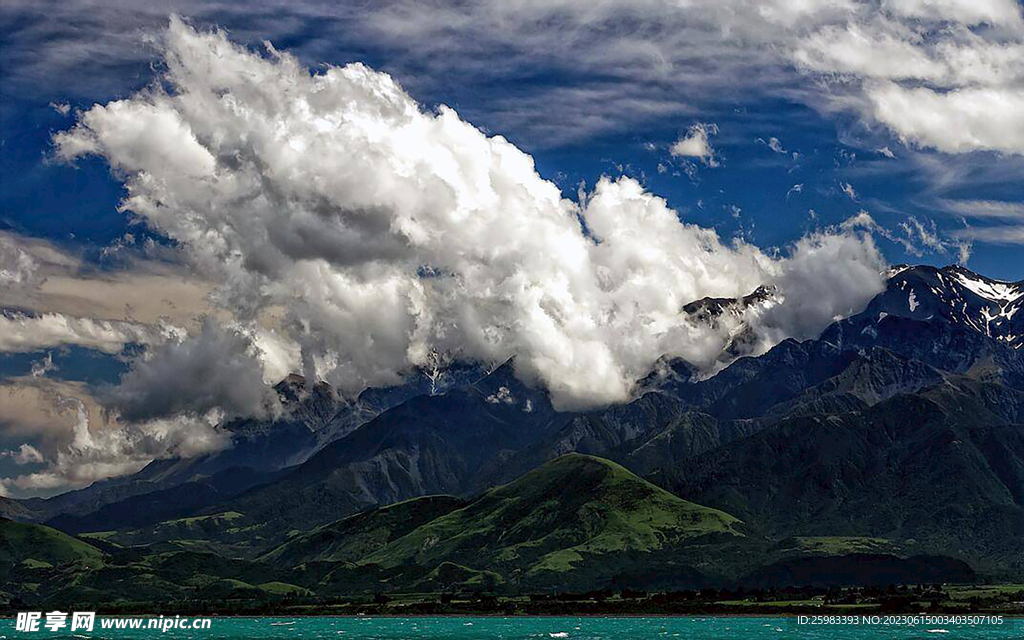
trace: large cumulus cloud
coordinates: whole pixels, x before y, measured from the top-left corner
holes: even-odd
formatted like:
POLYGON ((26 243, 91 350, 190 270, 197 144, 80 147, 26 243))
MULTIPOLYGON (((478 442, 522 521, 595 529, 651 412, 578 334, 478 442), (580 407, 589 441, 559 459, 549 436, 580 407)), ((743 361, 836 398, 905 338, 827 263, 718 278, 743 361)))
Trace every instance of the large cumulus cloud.
POLYGON ((705 366, 715 362, 735 327, 713 328, 687 320, 681 306, 703 296, 741 296, 766 283, 780 288, 780 309, 753 308, 735 322, 754 326, 763 349, 783 335, 811 336, 833 318, 856 310, 880 289, 882 261, 869 238, 847 230, 808 237, 780 257, 680 221, 676 212, 634 180, 605 178, 574 203, 536 172, 532 158, 500 136, 489 137, 444 106, 425 111, 387 75, 357 63, 313 72, 268 44, 265 56, 235 46, 223 32, 200 32, 174 18, 162 40, 166 70, 160 82, 125 99, 99 104, 78 115, 76 126, 55 136, 55 152, 67 161, 89 153, 104 157, 127 188, 123 207, 179 243, 199 270, 219 284, 213 298, 262 340, 261 321, 269 308, 280 312, 276 354, 295 354, 295 365, 352 393, 368 385, 394 382, 405 371, 440 352, 487 362, 515 356, 519 375, 547 386, 560 407, 579 407, 627 399, 635 383, 662 354, 679 355, 705 366))
POLYGON ((171 340, 151 350, 145 358, 136 361, 117 386, 106 390, 104 404, 116 410, 122 419, 131 422, 140 422, 185 415, 197 418, 216 410, 227 416, 265 416, 277 410, 277 399, 263 382, 261 365, 256 348, 246 335, 207 320, 197 334, 181 340, 171 340))

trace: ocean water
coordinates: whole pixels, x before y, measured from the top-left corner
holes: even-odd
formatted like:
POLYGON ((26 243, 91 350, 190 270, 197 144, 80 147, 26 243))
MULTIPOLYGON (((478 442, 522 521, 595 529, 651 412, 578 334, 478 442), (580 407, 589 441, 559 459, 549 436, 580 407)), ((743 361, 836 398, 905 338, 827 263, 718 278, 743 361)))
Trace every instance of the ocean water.
POLYGON ((213 618, 211 628, 203 631, 183 630, 101 630, 98 619, 94 633, 56 633, 45 630, 30 632, 15 632, 15 620, 0 620, 0 639, 35 638, 100 638, 123 639, 136 638, 275 639, 396 640, 479 640, 490 639, 515 640, 629 640, 638 639, 727 640, 777 639, 836 640, 946 638, 969 639, 1024 638, 1024 619, 1004 619, 1003 624, 951 625, 840 625, 812 626, 799 624, 795 617, 650 617, 608 618, 544 617, 540 618, 456 617, 381 618, 367 617, 312 617, 308 618, 213 618))

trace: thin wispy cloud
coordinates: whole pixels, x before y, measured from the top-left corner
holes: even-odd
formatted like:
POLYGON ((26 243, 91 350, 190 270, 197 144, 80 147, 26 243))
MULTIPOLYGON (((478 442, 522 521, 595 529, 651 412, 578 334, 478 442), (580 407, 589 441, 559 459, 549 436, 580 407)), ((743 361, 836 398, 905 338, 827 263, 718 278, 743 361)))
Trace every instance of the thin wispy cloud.
POLYGON ((756 141, 758 144, 762 144, 775 153, 782 154, 786 154, 788 153, 782 145, 781 141, 776 137, 771 137, 766 141, 762 138, 757 138, 756 141))
POLYGON ((1024 220, 1024 202, 1014 201, 984 200, 961 200, 941 199, 937 203, 942 210, 969 218, 1009 220, 1024 220))
MULTIPOLYGON (((250 42, 282 36, 294 39, 298 54, 319 63, 328 43, 353 42, 374 50, 387 50, 389 62, 413 88, 443 83, 455 73, 466 82, 515 82, 542 72, 564 82, 539 84, 520 94, 496 99, 495 122, 507 130, 514 126, 541 145, 552 131, 528 132, 532 124, 598 132, 627 128, 672 112, 753 95, 784 97, 827 112, 844 111, 888 130, 904 144, 956 153, 985 150, 1024 154, 1021 120, 1024 80, 1018 63, 1024 50, 1024 21, 1016 0, 889 3, 814 0, 795 4, 778 0, 751 5, 745 0, 701 0, 685 3, 654 0, 630 3, 582 3, 572 0, 537 3, 423 3, 407 0, 369 5, 267 2, 239 8, 181 0, 174 9, 202 23, 231 22, 235 38, 250 42), (549 105, 543 122, 524 117, 516 104, 539 100, 549 105)), ((2 52, 11 82, 23 87, 38 86, 42 78, 61 77, 64 91, 88 94, 111 82, 110 69, 138 72, 156 51, 139 43, 159 30, 167 14, 164 6, 101 0, 94 3, 46 5, 21 1, 5 4, 5 14, 20 25, 2 52)), ((101 89, 101 93, 127 90, 131 84, 101 89)))
POLYGON ((1003 226, 973 227, 953 232, 955 236, 964 239, 998 245, 1024 245, 1024 225, 1005 225, 1003 226))

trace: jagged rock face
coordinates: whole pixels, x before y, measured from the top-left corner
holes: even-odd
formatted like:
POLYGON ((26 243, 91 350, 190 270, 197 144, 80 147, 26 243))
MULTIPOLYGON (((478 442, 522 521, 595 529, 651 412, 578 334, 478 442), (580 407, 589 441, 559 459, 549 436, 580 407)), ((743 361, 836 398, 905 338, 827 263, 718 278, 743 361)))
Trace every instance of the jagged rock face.
POLYGON ((694 301, 683 306, 682 311, 692 318, 706 321, 718 317, 724 313, 737 313, 750 306, 774 300, 778 292, 775 286, 760 286, 752 293, 740 298, 717 298, 707 297, 694 301))
POLYGON ((763 310, 779 302, 779 290, 773 285, 759 286, 753 293, 737 298, 716 298, 706 297, 684 305, 681 311, 692 322, 709 326, 717 333, 728 332, 728 339, 717 359, 718 365, 723 366, 740 357, 753 354, 762 347, 762 340, 758 333, 742 318, 749 308, 759 308, 763 310))
MULTIPOLYGON (((927 362, 962 371, 973 365, 989 345, 988 338, 998 345, 1017 350, 1024 346, 1024 282, 1010 283, 987 278, 962 267, 898 266, 889 271, 886 289, 872 300, 864 311, 829 327, 821 337, 843 349, 869 349, 873 343, 903 353, 897 347, 906 341, 901 334, 925 331, 930 337, 915 342, 926 342, 945 352, 944 358, 922 358, 927 362)), ((691 321, 717 326, 727 317, 740 317, 749 307, 774 303, 778 292, 772 287, 761 287, 743 298, 704 298, 685 305, 681 310, 691 321)), ((718 360, 724 364, 752 353, 755 332, 741 321, 738 326, 732 328, 729 342, 718 360)), ((684 378, 678 360, 661 360, 643 388, 674 369, 676 378, 684 378)))

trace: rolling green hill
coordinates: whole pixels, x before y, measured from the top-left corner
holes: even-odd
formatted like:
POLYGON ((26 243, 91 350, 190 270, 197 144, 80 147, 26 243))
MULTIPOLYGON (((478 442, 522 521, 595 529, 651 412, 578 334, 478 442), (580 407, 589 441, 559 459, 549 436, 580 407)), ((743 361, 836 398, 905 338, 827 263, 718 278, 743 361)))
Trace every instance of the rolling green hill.
POLYGON ((365 561, 387 568, 410 565, 433 569, 445 563, 473 570, 488 570, 529 583, 552 581, 570 582, 570 576, 596 579, 595 574, 619 570, 622 558, 629 556, 631 566, 646 565, 646 553, 653 559, 657 552, 676 549, 708 536, 738 537, 740 521, 724 512, 704 507, 681 499, 637 477, 619 465, 600 458, 569 453, 550 462, 507 485, 490 490, 465 507, 427 523, 369 556, 365 561))
POLYGON ((245 523, 244 515, 236 511, 226 511, 220 513, 169 520, 138 529, 128 529, 82 533, 81 537, 90 541, 98 540, 124 547, 146 546, 150 549, 164 551, 182 550, 211 551, 233 557, 252 557, 259 554, 251 549, 268 537, 276 536, 278 532, 265 525, 245 523))
POLYGON ((9 520, 0 520, 0 566, 14 566, 21 565, 32 568, 54 567, 74 564, 94 568, 104 565, 104 555, 99 549, 50 527, 34 524, 20 523, 9 520))

